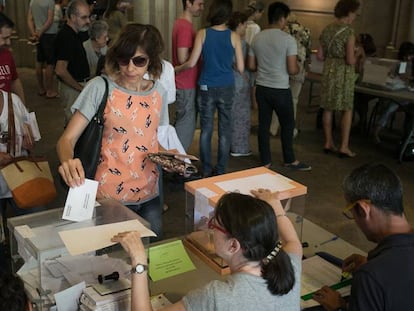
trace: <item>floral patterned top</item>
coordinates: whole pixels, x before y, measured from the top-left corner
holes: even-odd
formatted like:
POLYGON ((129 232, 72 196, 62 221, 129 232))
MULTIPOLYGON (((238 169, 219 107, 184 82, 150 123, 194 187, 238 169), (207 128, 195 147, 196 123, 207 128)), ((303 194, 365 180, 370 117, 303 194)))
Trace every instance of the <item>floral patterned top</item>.
POLYGON ((285 26, 284 31, 294 37, 297 43, 297 58, 298 64, 300 69, 298 74, 290 76, 291 80, 299 81, 303 83, 305 78, 305 63, 307 59, 309 59, 311 52, 311 41, 310 30, 306 27, 301 24, 295 19, 293 20, 289 20, 285 26))

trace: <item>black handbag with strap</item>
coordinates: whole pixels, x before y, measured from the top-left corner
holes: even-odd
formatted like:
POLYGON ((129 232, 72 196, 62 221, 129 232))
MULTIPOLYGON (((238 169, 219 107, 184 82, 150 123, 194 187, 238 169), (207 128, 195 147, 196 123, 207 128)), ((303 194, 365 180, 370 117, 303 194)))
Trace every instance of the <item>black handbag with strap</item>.
POLYGON ((80 159, 85 173, 85 177, 89 179, 94 179, 99 161, 100 157, 102 143, 102 139, 104 127, 104 123, 103 112, 105 108, 107 100, 108 94, 108 82, 106 78, 102 77, 105 82, 105 91, 98 110, 85 129, 82 134, 79 138, 75 145, 74 152, 74 158, 78 158, 80 159))

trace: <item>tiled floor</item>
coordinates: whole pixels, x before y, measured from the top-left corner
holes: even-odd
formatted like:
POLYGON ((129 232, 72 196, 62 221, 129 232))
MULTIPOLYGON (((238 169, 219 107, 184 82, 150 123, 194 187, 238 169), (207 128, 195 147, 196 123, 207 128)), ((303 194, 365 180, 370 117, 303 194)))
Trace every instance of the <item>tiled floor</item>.
MULTIPOLYGON (((278 137, 273 137, 271 141, 272 147, 273 165, 272 169, 307 186, 309 191, 306 200, 305 217, 315 223, 361 248, 367 250, 372 246, 352 222, 344 218, 340 212, 345 203, 341 190, 341 183, 345 175, 355 167, 364 163, 376 161, 382 162, 388 165, 398 173, 404 185, 405 193, 405 206, 408 219, 414 224, 414 162, 406 162, 399 164, 396 159, 395 149, 398 142, 398 137, 394 132, 388 131, 385 142, 381 145, 375 145, 370 137, 356 133, 352 133, 351 142, 351 148, 357 153, 357 157, 350 159, 341 159, 333 155, 327 155, 322 152, 323 142, 323 132, 316 129, 316 107, 307 107, 307 85, 305 84, 298 110, 297 124, 300 129, 300 134, 295 140, 295 149, 297 158, 313 166, 312 172, 293 172, 281 166, 281 154, 280 141, 278 137)), ((30 109, 36 112, 42 136, 42 140, 37 144, 36 153, 47 156, 56 175, 56 182, 59 188, 59 197, 50 207, 58 207, 64 204, 65 192, 59 184, 57 173, 58 162, 55 150, 55 144, 63 129, 63 113, 58 99, 46 99, 37 95, 36 84, 34 70, 22 68, 19 72, 25 89, 27 105, 30 109)), ((185 197, 183 185, 165 175, 164 182, 165 200, 169 207, 168 211, 164 213, 164 229, 166 238, 184 234, 184 219, 185 197)), ((230 158, 228 172, 259 166, 256 129, 257 127, 257 114, 254 110, 252 114, 252 133, 250 139, 252 156, 240 158, 230 158)), ((198 156, 198 144, 199 130, 197 130, 190 152, 198 156)), ((318 104, 316 98, 313 104, 318 104)), ((217 143, 215 138, 213 146, 217 143)), ((335 135, 340 135, 336 130, 335 135)))

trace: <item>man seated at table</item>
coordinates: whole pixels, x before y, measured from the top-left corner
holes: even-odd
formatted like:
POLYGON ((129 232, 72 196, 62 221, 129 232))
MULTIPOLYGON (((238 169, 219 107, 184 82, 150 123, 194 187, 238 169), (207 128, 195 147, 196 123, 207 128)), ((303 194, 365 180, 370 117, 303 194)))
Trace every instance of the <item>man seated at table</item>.
MULTIPOLYGON (((384 110, 380 114, 380 115, 376 123, 373 133, 375 143, 381 143, 380 133, 386 125, 389 120, 394 113, 401 107, 407 106, 411 104, 411 101, 406 100, 404 101, 399 101, 383 100, 383 106, 380 108, 384 110)), ((413 79, 414 74, 413 73, 414 49, 414 43, 408 41, 401 43, 398 53, 398 59, 406 64, 405 73, 399 75, 399 77, 409 85, 413 79)))
POLYGON ((353 170, 349 176, 345 178, 343 185, 345 198, 350 205, 344 210, 344 214, 353 219, 369 241, 378 243, 376 247, 368 253, 368 258, 355 254, 343 260, 343 271, 352 272, 353 277, 348 308, 340 294, 325 286, 315 293, 313 298, 321 304, 327 311, 354 310, 412 310, 412 284, 414 284, 414 235, 413 230, 405 218, 403 204, 403 189, 399 177, 389 168, 381 164, 367 164, 353 170))

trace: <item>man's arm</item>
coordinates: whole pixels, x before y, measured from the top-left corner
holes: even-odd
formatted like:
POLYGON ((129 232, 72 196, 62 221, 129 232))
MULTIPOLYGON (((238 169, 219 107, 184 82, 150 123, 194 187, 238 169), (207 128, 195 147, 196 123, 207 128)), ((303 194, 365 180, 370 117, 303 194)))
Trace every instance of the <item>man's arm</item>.
POLYGON ((37 39, 53 24, 54 12, 54 8, 52 9, 48 9, 48 14, 47 18, 45 22, 42 26, 41 29, 37 30, 35 26, 31 8, 29 8, 27 20, 28 27, 30 32, 33 37, 37 39))
POLYGON ((286 60, 287 62, 287 70, 289 74, 290 75, 294 75, 298 73, 299 71, 299 67, 297 61, 297 55, 289 55, 286 60))
POLYGON ((205 29, 201 29, 197 33, 192 52, 187 61, 182 64, 178 66, 175 66, 175 72, 178 73, 187 69, 194 67, 197 63, 200 57, 202 51, 202 47, 205 39, 205 34, 206 30, 205 29))
POLYGON ((255 56, 248 55, 247 64, 248 62, 248 69, 253 72, 255 72, 257 69, 257 62, 255 56))
POLYGON ((19 96, 24 105, 25 103, 25 99, 23 86, 21 80, 18 78, 11 82, 11 92, 14 93, 19 96))
POLYGON ((182 64, 186 62, 190 56, 190 49, 186 47, 179 47, 181 48, 177 48, 177 56, 179 64, 182 64))
POLYGON ((37 34, 39 37, 47 30, 48 30, 53 23, 54 15, 54 8, 52 9, 48 9, 48 15, 47 19, 44 24, 43 24, 41 28, 37 33, 37 34))
POLYGON ((36 31, 33 18, 31 7, 30 7, 28 11, 27 20, 28 27, 31 35, 32 37, 36 37, 36 31))
POLYGON ((67 69, 68 61, 62 60, 58 60, 56 64, 55 71, 58 76, 64 83, 73 88, 79 91, 82 91, 83 87, 83 86, 76 81, 71 75, 67 69))

